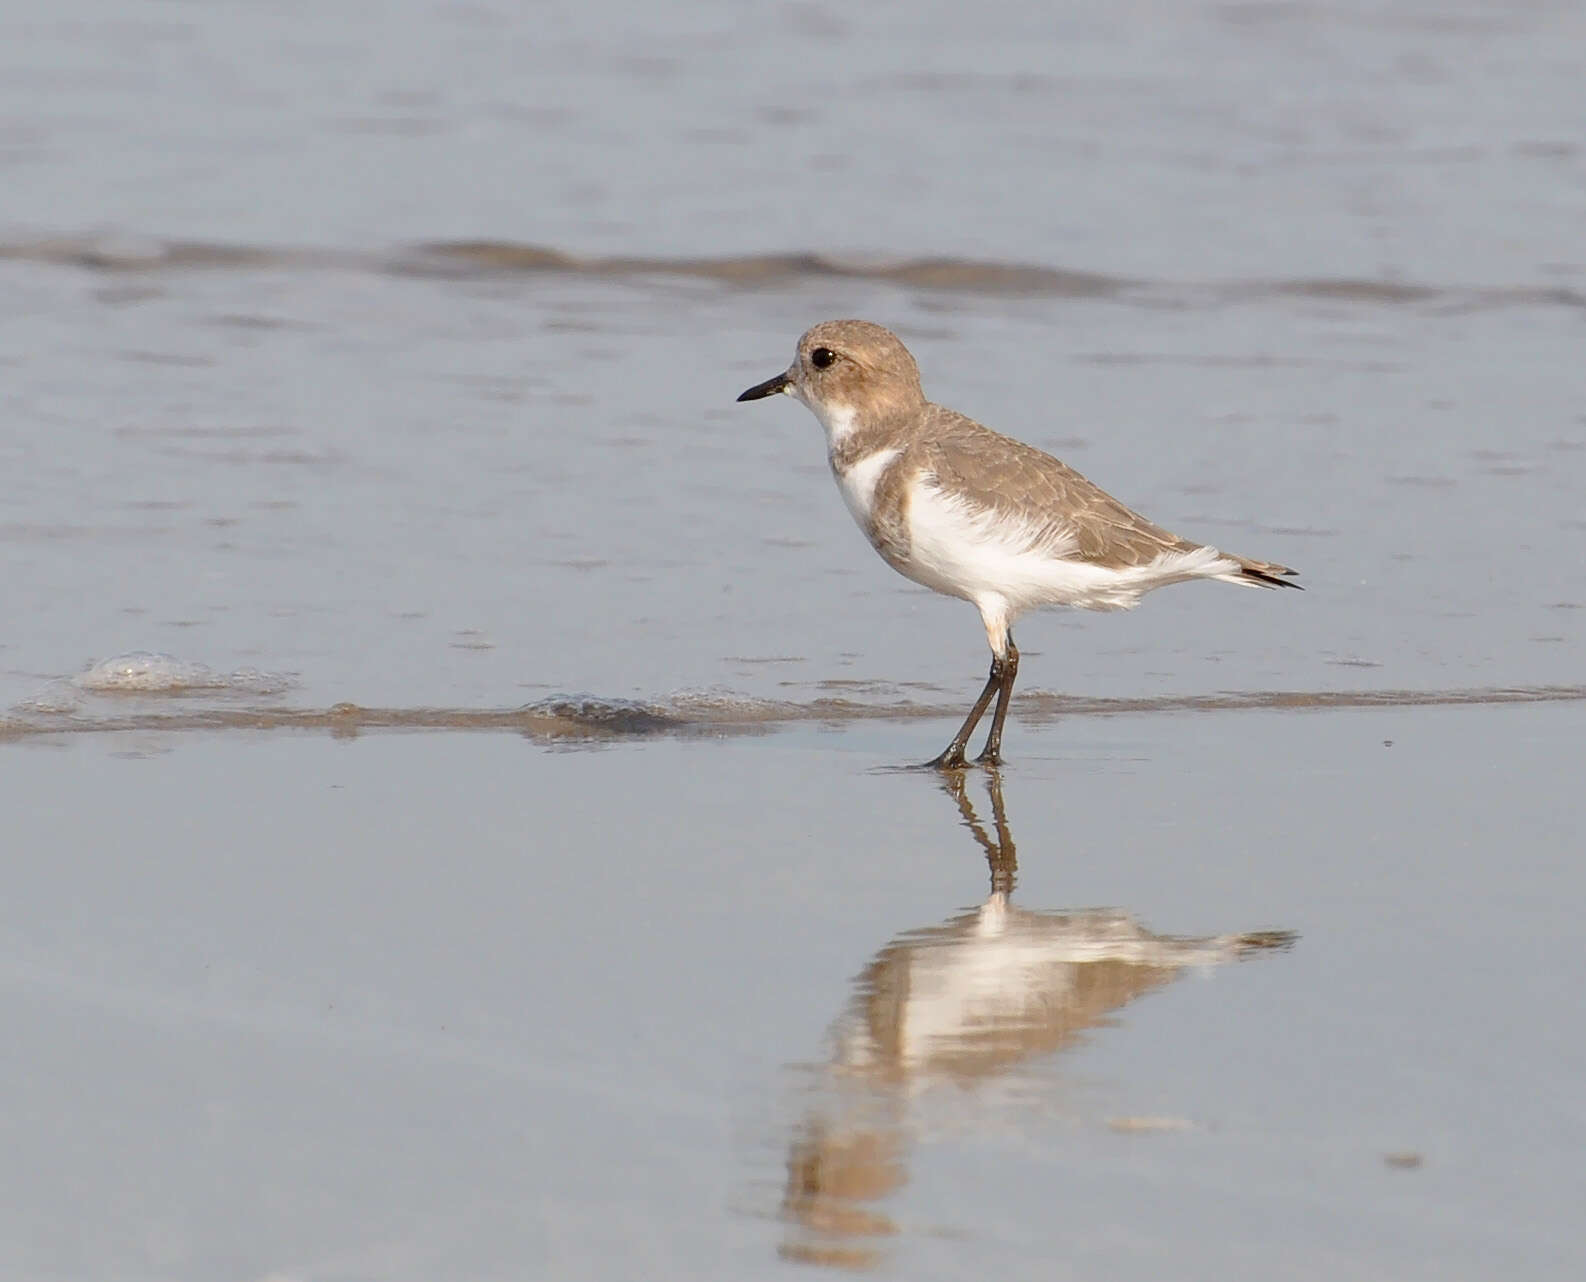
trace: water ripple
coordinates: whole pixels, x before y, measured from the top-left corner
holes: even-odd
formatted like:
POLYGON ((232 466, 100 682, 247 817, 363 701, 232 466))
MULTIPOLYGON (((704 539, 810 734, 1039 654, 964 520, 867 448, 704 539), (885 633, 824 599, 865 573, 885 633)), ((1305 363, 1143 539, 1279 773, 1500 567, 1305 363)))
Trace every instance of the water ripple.
POLYGON ((878 257, 795 251, 706 257, 598 256, 514 241, 434 241, 367 251, 238 245, 215 242, 134 237, 66 235, 0 243, 0 258, 111 273, 153 273, 189 270, 357 270, 386 275, 461 278, 497 275, 554 274, 621 279, 661 276, 696 278, 741 287, 784 286, 819 280, 854 279, 887 282, 919 289, 979 294, 1115 299, 1150 306, 1252 301, 1280 297, 1386 306, 1422 304, 1474 311, 1502 307, 1586 307, 1586 291, 1559 286, 1516 285, 1458 286, 1384 278, 1288 278, 1210 281, 1144 279, 1044 265, 932 256, 878 257))
MULTIPOLYGON (((79 702, 28 701, 0 716, 0 741, 61 734, 137 731, 316 730, 341 735, 387 730, 427 730, 518 733, 545 742, 590 742, 661 737, 760 733, 779 726, 815 722, 828 724, 954 718, 962 713, 962 705, 903 701, 881 704, 834 698, 799 702, 724 696, 702 699, 687 694, 647 703, 567 694, 511 708, 370 707, 344 702, 321 708, 266 706, 169 707, 141 705, 127 710, 88 710, 79 702)), ((1094 698, 1035 691, 1014 697, 1014 711, 1026 720, 1131 715, 1526 704, 1586 701, 1586 684, 1425 690, 1261 691, 1123 698, 1094 698)), ((230 693, 256 673, 216 677, 230 693)), ((122 686, 123 691, 146 692, 148 687, 122 686)))

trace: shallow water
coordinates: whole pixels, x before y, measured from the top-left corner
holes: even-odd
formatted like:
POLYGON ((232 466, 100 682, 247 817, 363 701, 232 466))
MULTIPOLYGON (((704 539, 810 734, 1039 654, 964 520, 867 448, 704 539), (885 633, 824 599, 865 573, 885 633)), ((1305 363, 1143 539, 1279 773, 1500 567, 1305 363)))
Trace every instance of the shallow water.
POLYGON ((571 691, 647 700, 700 689, 770 699, 962 697, 983 671, 983 643, 972 611, 900 581, 863 546, 826 475, 816 424, 794 404, 732 405, 737 389, 785 364, 795 335, 809 318, 843 310, 889 316, 915 345, 935 394, 1056 451, 1175 529, 1300 568, 1309 594, 1282 598, 1200 585, 1159 594, 1129 616, 1034 616, 1019 628, 1027 688, 1104 697, 1257 689, 1462 688, 1577 683, 1586 580, 1577 557, 1586 473, 1575 368, 1583 311, 1552 302, 1482 308, 1283 296, 1197 306, 915 290, 884 282, 804 280, 767 293, 714 282, 509 274, 464 280, 286 270, 157 271, 149 278, 16 260, 1 267, 26 293, 7 345, 28 355, 11 373, 5 450, 15 482, 4 528, 10 610, 31 624, 6 638, 0 694, 9 705, 48 694, 48 683, 127 650, 155 650, 217 669, 290 673, 295 704, 500 705, 571 691), (131 288, 146 297, 107 303, 95 294, 131 288))
POLYGON ((811 1263, 908 1275, 1486 1278, 1579 1272, 1570 1177, 1583 1134, 1569 915, 1581 889, 1573 779, 1586 706, 1586 423, 1578 371, 1586 316, 1586 18, 1572 6, 1051 6, 595 5, 535 15, 507 6, 223 6, 140 13, 82 0, 0 17, 0 791, 13 872, 0 919, 0 1067, 12 1105, 0 1277, 768 1276, 811 1263), (1175 587, 1125 615, 1044 614, 1018 624, 1023 663, 1000 814, 979 771, 956 797, 933 776, 892 769, 936 752, 985 673, 976 616, 891 574, 843 512, 807 412, 732 397, 785 366, 800 330, 837 314, 883 320, 911 344, 933 397, 1051 450, 1176 531, 1300 568, 1305 595, 1175 587))
POLYGON ((0 647, 0 707, 64 695, 50 683, 129 650, 291 677, 293 705, 502 706, 570 692, 648 701, 699 690, 763 699, 959 699, 985 662, 973 613, 899 580, 869 554, 826 478, 817 426, 794 404, 735 406, 735 392, 783 366, 799 331, 827 314, 874 315, 906 335, 937 398, 1053 450, 1175 530, 1302 569, 1309 596, 1280 601, 1195 585, 1122 617, 1034 617, 1020 629, 1027 687, 1100 698, 1231 690, 1459 689, 1578 683, 1585 586, 1577 496, 1586 486, 1579 384, 1586 157, 1562 125, 1586 106, 1574 11, 1395 7, 1379 15, 1245 6, 1051 18, 1043 5, 941 14, 878 45, 860 15, 787 8, 751 24, 731 6, 588 9, 527 26, 506 10, 393 8, 377 41, 337 10, 302 29, 267 8, 112 21, 91 4, 1 32, 0 118, 11 119, 1 254, 7 614, 30 620, 0 647), (980 198, 975 177, 996 175, 998 200, 980 198))

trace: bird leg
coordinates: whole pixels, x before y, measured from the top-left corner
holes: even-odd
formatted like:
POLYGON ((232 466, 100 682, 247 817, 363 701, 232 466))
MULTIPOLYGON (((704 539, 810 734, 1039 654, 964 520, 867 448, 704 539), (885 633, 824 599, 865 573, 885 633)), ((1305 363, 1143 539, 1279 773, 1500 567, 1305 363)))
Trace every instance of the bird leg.
POLYGON ((993 766, 1001 764, 1000 747, 1004 725, 1019 664, 1019 653, 1009 632, 1006 643, 1006 654, 1000 659, 1000 674, 998 662, 994 659, 992 670, 993 675, 998 677, 999 683, 996 706, 990 731, 983 751, 977 759, 978 763, 993 766))
MULTIPOLYGON (((986 684, 954 738, 939 756, 925 764, 942 769, 961 769, 967 765, 964 753, 966 744, 991 702, 993 696, 1003 688, 1004 680, 1005 659, 994 654, 986 684)), ((994 722, 994 731, 1000 743, 1000 722, 994 722)), ((1005 712, 1006 694, 999 700, 999 707, 1005 712)), ((1016 672, 1017 660, 1010 642, 1009 649, 1015 655, 1014 668, 1016 672)), ((1011 678, 1007 687, 1011 693, 1011 678)))

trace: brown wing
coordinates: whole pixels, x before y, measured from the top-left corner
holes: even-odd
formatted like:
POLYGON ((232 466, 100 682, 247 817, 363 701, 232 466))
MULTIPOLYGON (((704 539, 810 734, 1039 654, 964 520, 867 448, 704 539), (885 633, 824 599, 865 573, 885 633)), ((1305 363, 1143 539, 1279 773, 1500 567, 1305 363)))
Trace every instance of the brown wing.
POLYGON ((955 412, 934 405, 928 441, 922 445, 925 460, 944 488, 961 493, 972 501, 1032 527, 1032 544, 1068 545, 1068 557, 1115 569, 1147 564, 1165 552, 1188 551, 1199 547, 1140 516, 1061 461, 1035 448, 995 432, 955 412))

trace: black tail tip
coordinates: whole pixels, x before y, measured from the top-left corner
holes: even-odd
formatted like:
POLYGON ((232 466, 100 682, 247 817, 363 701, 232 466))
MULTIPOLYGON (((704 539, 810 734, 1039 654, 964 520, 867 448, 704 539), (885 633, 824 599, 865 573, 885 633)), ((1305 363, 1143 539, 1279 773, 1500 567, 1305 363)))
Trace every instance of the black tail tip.
POLYGON ((1269 587, 1278 587, 1304 591, 1301 585, 1284 576, 1296 576, 1299 571, 1285 567, 1275 567, 1270 571, 1247 566, 1243 568, 1242 576, 1253 583, 1269 587))

